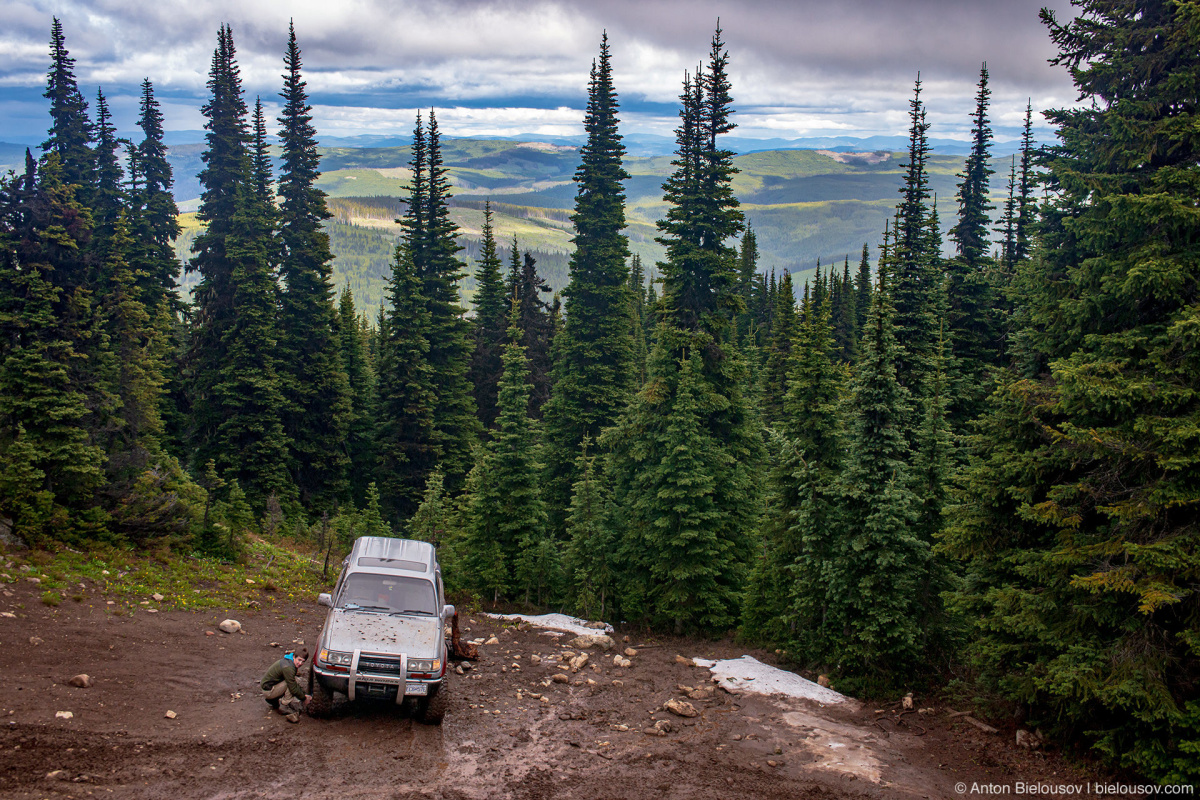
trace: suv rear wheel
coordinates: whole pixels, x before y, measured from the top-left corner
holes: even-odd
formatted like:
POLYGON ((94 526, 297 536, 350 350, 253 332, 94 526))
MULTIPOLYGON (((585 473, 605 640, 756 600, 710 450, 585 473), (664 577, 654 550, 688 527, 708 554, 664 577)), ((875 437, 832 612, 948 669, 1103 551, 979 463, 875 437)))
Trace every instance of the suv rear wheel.
POLYGON ((422 723, 434 725, 441 725, 448 707, 448 693, 445 679, 436 687, 432 694, 418 700, 418 718, 422 723))

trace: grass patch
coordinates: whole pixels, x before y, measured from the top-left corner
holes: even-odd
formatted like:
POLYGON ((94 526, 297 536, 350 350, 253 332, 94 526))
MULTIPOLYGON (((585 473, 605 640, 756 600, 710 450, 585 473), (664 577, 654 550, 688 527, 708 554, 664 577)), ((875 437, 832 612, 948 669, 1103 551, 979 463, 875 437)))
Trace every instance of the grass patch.
POLYGON ((314 600, 319 592, 328 591, 336 572, 326 582, 321 573, 321 562, 293 547, 260 539, 246 541, 241 562, 231 563, 198 555, 102 546, 85 551, 66 547, 56 550, 0 550, 0 568, 8 578, 0 577, 0 582, 15 582, 25 577, 38 577, 44 590, 40 600, 47 605, 56 606, 62 601, 65 587, 77 603, 98 594, 115 604, 108 607, 115 613, 127 613, 146 608, 196 610, 211 608, 264 608, 280 602, 314 600), (156 593, 164 596, 162 601, 151 600, 156 593))

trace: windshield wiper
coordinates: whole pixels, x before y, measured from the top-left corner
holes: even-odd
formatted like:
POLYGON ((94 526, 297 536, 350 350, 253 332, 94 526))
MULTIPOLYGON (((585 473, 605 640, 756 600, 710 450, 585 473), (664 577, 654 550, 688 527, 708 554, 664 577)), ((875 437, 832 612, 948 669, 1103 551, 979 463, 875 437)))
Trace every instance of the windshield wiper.
POLYGON ((365 605, 360 605, 356 603, 348 603, 343 606, 343 610, 354 611, 358 610, 377 611, 389 611, 388 607, 383 606, 365 605))
POLYGON ((388 616, 401 615, 424 615, 428 616, 432 615, 431 612, 425 610, 409 609, 401 611, 394 611, 388 616))

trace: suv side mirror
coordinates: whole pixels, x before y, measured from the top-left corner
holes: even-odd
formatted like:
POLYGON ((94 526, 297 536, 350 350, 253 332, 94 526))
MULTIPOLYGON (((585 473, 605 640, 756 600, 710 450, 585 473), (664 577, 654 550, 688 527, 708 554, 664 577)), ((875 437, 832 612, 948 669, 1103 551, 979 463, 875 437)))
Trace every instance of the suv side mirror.
POLYGON ((443 622, 446 622, 452 619, 456 612, 455 606, 448 604, 443 607, 442 618, 443 622))
POLYGON ((320 593, 318 596, 317 601, 319 605, 332 608, 333 606, 332 596, 328 593, 320 593))

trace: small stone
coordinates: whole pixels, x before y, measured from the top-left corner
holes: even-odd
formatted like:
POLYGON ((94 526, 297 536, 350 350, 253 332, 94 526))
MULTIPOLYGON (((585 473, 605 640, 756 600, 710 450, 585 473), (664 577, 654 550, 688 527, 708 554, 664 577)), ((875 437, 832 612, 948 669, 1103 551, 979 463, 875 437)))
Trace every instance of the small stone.
POLYGON ((0 617, 9 618, 16 618, 15 614, 11 612, 0 612, 0 617))
MULTIPOLYGON (((663 737, 667 735, 666 732, 656 727, 648 727, 643 729, 643 733, 647 735, 654 736, 663 737)), ((649 752, 646 757, 650 757, 649 752)))
POLYGON ((149 605, 150 603, 150 601, 140 601, 139 604, 145 606, 149 605))
POLYGON ((69 720, 73 718, 73 712, 69 711, 57 711, 55 715, 56 719, 62 719, 69 720))
POLYGON ((241 631, 242 627, 239 621, 232 619, 224 619, 218 626, 219 630, 225 633, 230 634, 236 633, 241 631))
POLYGON ((486 645, 498 645, 499 641, 496 636, 492 636, 483 643, 486 645))
POLYGON ((48 780, 52 780, 65 779, 65 771, 61 769, 57 769, 47 773, 44 777, 48 780))
POLYGON ((589 685, 596 685, 597 682, 593 679, 590 678, 586 680, 586 684, 589 685))
POLYGON ((156 602, 161 602, 164 600, 164 596, 159 593, 154 593, 151 598, 156 602))
POLYGON ((172 710, 167 710, 164 716, 168 719, 176 719, 178 715, 172 710))
POLYGON ((668 711, 679 716, 689 718, 698 716, 700 714, 691 703, 674 698, 670 698, 663 706, 668 711))
POLYGON ((768 766, 773 767, 777 767, 779 763, 774 760, 769 760, 766 762, 768 766))
POLYGON ((465 674, 462 665, 457 665, 456 664, 455 669, 456 674, 461 675, 465 674))
POLYGON ((605 651, 612 649, 614 645, 612 638, 606 635, 581 635, 570 640, 567 644, 573 648, 583 649, 595 647, 605 651))
POLYGON ((1041 739, 1033 733, 1024 729, 1017 729, 1015 736, 1015 742, 1017 746, 1027 749, 1038 749, 1041 745, 1041 739))
POLYGON ((248 584, 252 585, 256 582, 252 579, 245 579, 246 584, 248 584))
POLYGON ((910 692, 903 698, 902 705, 905 710, 910 710, 914 708, 913 694, 910 692))
POLYGON ((631 658, 636 656, 638 653, 637 649, 630 647, 624 649, 624 655, 631 658))
POLYGON ((536 665, 541 664, 542 660, 540 656, 535 654, 531 656, 530 660, 532 664, 536 665))
POLYGON ((695 665, 692 659, 683 657, 683 656, 677 654, 675 658, 675 662, 682 665, 690 667, 694 667, 695 665))
POLYGON ((153 614, 158 613, 158 609, 149 608, 151 609, 147 609, 147 613, 153 614))
POLYGON ((30 636, 29 639, 29 645, 36 646, 42 644, 44 640, 40 637, 36 636, 30 636))
POLYGON ((711 687, 699 687, 686 695, 693 700, 707 700, 712 698, 714 691, 711 687))
POLYGON ((461 665, 464 670, 469 671, 473 669, 473 664, 469 662, 466 662, 461 665))
POLYGON ((214 636, 216 632, 212 631, 205 631, 205 635, 208 636, 214 636))
POLYGON ((552 676, 552 681, 556 683, 568 683, 569 679, 566 674, 562 673, 557 673, 552 676))
POLYGON ((29 577, 25 579, 30 583, 33 584, 41 584, 41 579, 34 577, 29 577))
POLYGON ((570 665, 572 672, 577 672, 587 664, 589 659, 588 654, 583 653, 571 660, 570 665))
POLYGON ((619 679, 615 679, 612 681, 612 685, 615 686, 619 687, 623 687, 623 681, 619 679))
POLYGON ((774 754, 777 755, 781 755, 783 754, 783 750, 781 746, 776 746, 774 749, 774 754))
POLYGON ((733 738, 734 741, 741 741, 743 737, 742 736, 741 734, 734 734, 732 738, 733 738))
POLYGON ((664 733, 669 733, 673 731, 673 725, 670 720, 664 719, 656 720, 654 727, 664 733))
POLYGON ((88 674, 77 674, 68 681, 69 685, 79 688, 89 688, 94 684, 94 680, 88 674))
POLYGON ((825 674, 819 674, 817 680, 818 685, 825 688, 829 688, 831 686, 829 677, 825 674))
POLYGON ((630 643, 631 639, 629 635, 626 635, 622 637, 622 641, 625 643, 630 643))
POLYGON ((629 731, 629 726, 622 724, 618 724, 610 726, 615 730, 621 732, 625 732, 629 731))

